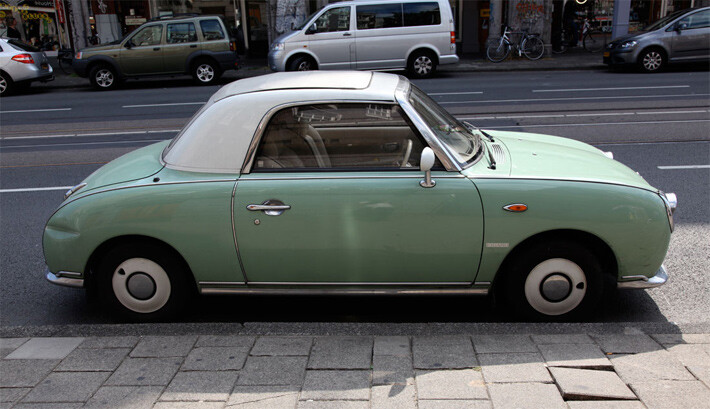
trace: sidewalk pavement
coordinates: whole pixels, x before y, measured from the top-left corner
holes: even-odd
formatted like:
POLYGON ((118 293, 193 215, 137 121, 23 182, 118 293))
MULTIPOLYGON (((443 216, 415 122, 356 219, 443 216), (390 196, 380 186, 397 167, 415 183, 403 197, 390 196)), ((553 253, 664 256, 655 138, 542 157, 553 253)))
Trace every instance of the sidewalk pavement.
MULTIPOLYGON (((462 57, 459 63, 454 65, 446 65, 438 67, 438 73, 471 72, 513 71, 539 71, 560 70, 603 69, 607 66, 603 65, 601 53, 590 53, 580 48, 570 50, 564 54, 556 54, 535 61, 531 61, 524 57, 512 56, 500 63, 492 63, 483 57, 462 57)), ((266 58, 250 58, 241 60, 241 70, 224 72, 222 83, 234 81, 238 79, 271 73, 272 71, 268 68, 266 58)), ((74 74, 70 67, 65 67, 68 73, 64 73, 59 67, 55 57, 49 57, 50 62, 54 69, 55 80, 42 85, 38 83, 32 86, 45 86, 51 88, 64 88, 89 87, 89 81, 74 74)))
POLYGON ((624 331, 545 335, 527 334, 501 334, 386 336, 181 335, 0 338, 0 408, 226 408, 354 408, 536 408, 552 409, 621 408, 708 408, 710 404, 710 334, 649 334, 629 326, 624 331))

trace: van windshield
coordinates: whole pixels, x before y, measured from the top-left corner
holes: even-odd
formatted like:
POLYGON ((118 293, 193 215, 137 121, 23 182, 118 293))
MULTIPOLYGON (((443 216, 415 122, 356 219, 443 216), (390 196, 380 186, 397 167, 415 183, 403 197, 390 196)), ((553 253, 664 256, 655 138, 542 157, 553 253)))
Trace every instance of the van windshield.
POLYGON ((306 25, 309 21, 310 22, 313 18, 320 10, 313 13, 307 17, 306 18, 302 23, 294 27, 294 31, 299 31, 303 29, 306 25))

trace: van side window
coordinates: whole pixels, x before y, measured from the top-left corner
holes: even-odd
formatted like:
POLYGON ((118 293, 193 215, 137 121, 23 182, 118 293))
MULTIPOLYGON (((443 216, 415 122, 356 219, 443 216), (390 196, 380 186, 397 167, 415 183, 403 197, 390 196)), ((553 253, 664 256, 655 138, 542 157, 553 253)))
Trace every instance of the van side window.
POLYGON ((203 20, 199 22, 205 42, 206 41, 217 40, 221 40, 225 38, 222 28, 220 24, 217 20, 203 20))
POLYGON ((317 33, 329 32, 348 31, 350 28, 350 6, 346 7, 339 7, 328 10, 315 21, 316 29, 317 33))
POLYGON ((392 4, 368 5, 358 5, 356 10, 357 26, 357 30, 373 29, 397 27, 402 27, 402 3, 394 3, 392 4))
POLYGON ((424 3, 404 3, 403 8, 404 26, 413 26, 436 25, 441 24, 441 16, 438 3, 436 2, 428 2, 424 3))
POLYGON ((182 43, 193 42, 197 41, 197 37, 194 24, 192 23, 177 23, 173 24, 167 24, 167 43, 169 44, 182 43))

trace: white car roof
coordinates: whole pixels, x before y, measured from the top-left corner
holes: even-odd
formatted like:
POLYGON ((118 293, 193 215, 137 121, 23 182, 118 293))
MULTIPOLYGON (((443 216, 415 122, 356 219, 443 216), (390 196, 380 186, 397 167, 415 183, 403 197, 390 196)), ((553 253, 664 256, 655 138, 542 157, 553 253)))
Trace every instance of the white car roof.
POLYGON ((224 86, 211 97, 207 103, 179 133, 163 154, 163 160, 168 167, 179 170, 213 173, 239 173, 258 127, 266 115, 275 108, 297 104, 322 103, 337 101, 359 101, 396 103, 395 92, 401 82, 409 82, 406 78, 391 74, 348 71, 325 71, 277 73, 239 80, 224 86))

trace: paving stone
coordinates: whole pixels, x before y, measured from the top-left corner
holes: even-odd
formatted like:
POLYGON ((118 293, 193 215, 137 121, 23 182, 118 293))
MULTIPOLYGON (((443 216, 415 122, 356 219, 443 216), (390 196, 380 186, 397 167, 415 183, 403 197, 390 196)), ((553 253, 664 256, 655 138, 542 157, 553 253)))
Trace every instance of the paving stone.
POLYGON ((681 381, 653 380, 630 385, 648 409, 707 409, 710 398, 710 389, 698 381, 681 381))
POLYGON ((106 385, 141 386, 162 385, 164 386, 168 384, 178 370, 182 362, 182 358, 126 358, 106 382, 106 385))
POLYGON ((0 388, 0 403, 13 403, 18 401, 32 389, 30 388, 0 388))
POLYGON ((99 349, 110 348, 134 348, 140 339, 138 336, 117 336, 113 337, 93 337, 85 339, 77 348, 95 348, 99 349))
POLYGON ((99 388, 108 377, 110 373, 102 372, 67 372, 63 373, 52 373, 48 376, 29 393, 23 398, 23 402, 83 402, 88 400, 99 388))
POLYGON ((190 372, 178 372, 161 396, 159 401, 227 401, 238 376, 238 371, 192 371, 190 372))
POLYGON ((497 335, 474 335, 472 336, 474 348, 477 353, 512 353, 539 352, 536 346, 528 335, 515 335, 499 334, 497 335))
POLYGON ((252 409, 295 408, 298 400, 298 396, 300 386, 236 386, 232 392, 226 406, 230 408, 247 409, 252 409))
POLYGON ((249 350, 253 345, 256 338, 252 336, 222 335, 203 335, 199 337, 195 347, 207 347, 211 346, 222 347, 237 347, 249 350))
POLYGON ((247 357, 247 351, 238 347, 199 347, 193 349, 186 358, 180 370, 185 371, 197 370, 200 371, 215 371, 238 370, 243 367, 247 357))
POLYGON ((566 409, 567 407, 560 394, 556 386, 552 384, 532 383, 508 383, 506 384, 495 384, 489 385, 489 389, 492 405, 497 409, 537 409, 541 408, 550 409, 566 409))
POLYGON ((404 336, 378 336, 374 338, 374 355, 403 356, 410 356, 412 353, 410 346, 410 341, 408 337, 404 336))
POLYGON ((550 335, 532 335, 531 337, 534 342, 539 345, 550 344, 593 344, 594 342, 591 337, 585 334, 554 334, 550 335))
POLYGON ((572 367, 592 369, 600 369, 611 368, 612 364, 607 357, 596 344, 544 344, 538 346, 548 366, 572 367))
POLYGON ((0 360, 0 387, 33 387, 46 377, 61 361, 55 360, 0 360))
POLYGON ((466 336, 435 336, 431 337, 415 337, 412 341, 412 347, 414 363, 414 367, 418 369, 446 369, 469 368, 477 366, 477 360, 472 346, 470 337, 466 336))
POLYGON ((308 357, 253 357, 249 356, 237 382, 240 385, 301 385, 304 377, 308 357))
POLYGON ((102 386, 92 397, 83 408, 88 409, 110 409, 114 408, 127 409, 148 409, 152 408, 154 403, 158 400, 163 388, 159 386, 102 386))
POLYGON ((120 364, 130 351, 130 348, 85 349, 77 348, 64 359, 57 367, 54 371, 114 371, 120 364))
POLYGON ((689 365, 687 368, 696 378, 710 388, 710 366, 693 365, 689 365))
POLYGON ((492 409, 491 402, 487 400, 418 400, 418 409, 492 409))
POLYGON ((298 409, 369 409, 369 403, 365 401, 298 401, 298 409))
POLYGON ((153 408, 154 409, 221 409, 225 407, 225 402, 157 402, 153 408))
POLYGON ((307 371, 300 398, 300 400, 369 400, 370 394, 370 372, 357 370, 342 370, 320 371, 310 370, 307 371))
POLYGON ((472 369, 465 369, 462 370, 416 371, 415 376, 419 399, 488 399, 488 395, 486 389, 481 373, 472 369))
POLYGON ((536 353, 512 353, 510 354, 483 354, 479 355, 482 373, 486 383, 517 382, 551 382, 552 379, 543 363, 542 357, 536 353))
POLYGON ((278 337, 273 336, 269 337, 261 337, 256 340, 254 346, 251 350, 250 355, 263 356, 305 356, 309 355, 313 341, 311 337, 278 337))
POLYGON ((666 346, 666 348, 671 354, 683 364, 687 366, 692 365, 697 365, 710 366, 710 349, 706 348, 706 345, 702 344, 671 344, 666 346))
POLYGON ((373 358, 373 385, 404 384, 412 384, 414 381, 414 373, 412 365, 412 358, 409 356, 383 355, 375 355, 373 358))
POLYGON ((604 352, 616 354, 629 353, 638 353, 655 351, 663 349, 661 345, 656 342, 650 337, 644 334, 635 334, 631 335, 621 334, 604 334, 602 335, 592 335, 604 352))
POLYGON ((417 401, 416 390, 413 385, 381 385, 372 387, 370 402, 372 409, 417 409, 417 401))
POLYGON ((3 359, 63 359, 79 345, 85 338, 66 338, 56 337, 54 338, 32 338, 23 344, 3 359))
POLYGON ((24 343, 30 339, 28 338, 0 338, 0 359, 1 359, 13 352, 17 348, 21 346, 24 343))
POLYGON ((569 401, 567 403, 570 409, 645 409, 645 406, 639 401, 569 401))
POLYGON ((613 399, 621 400, 628 399, 637 399, 633 392, 630 390, 617 374, 611 371, 607 371, 567 368, 560 368, 552 367, 550 371, 559 387, 562 392, 562 396, 568 400, 613 399))
POLYGON ((373 339, 370 337, 316 337, 308 363, 308 369, 370 369, 373 349, 373 339))
POLYGON ((147 357, 186 357, 197 341, 197 336, 148 336, 142 338, 131 352, 130 356, 134 358, 147 357))
POLYGON ((651 334, 650 336, 659 343, 664 345, 669 344, 710 344, 710 334, 651 334))
POLYGON ((626 383, 644 382, 650 379, 663 380, 695 380, 692 374, 686 370, 682 364, 666 350, 660 350, 651 352, 628 355, 615 355, 610 357, 615 370, 626 383))

